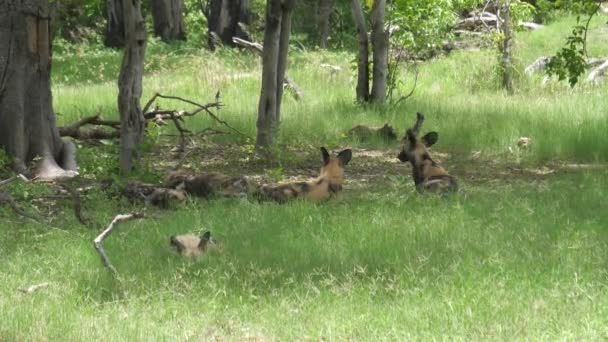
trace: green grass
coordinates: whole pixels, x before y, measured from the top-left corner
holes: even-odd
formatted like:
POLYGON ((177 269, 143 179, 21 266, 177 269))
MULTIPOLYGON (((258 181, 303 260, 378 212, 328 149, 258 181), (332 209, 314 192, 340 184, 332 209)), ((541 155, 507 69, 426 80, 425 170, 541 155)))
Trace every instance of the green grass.
MULTIPOLYGON (((392 157, 398 144, 359 144, 344 137, 347 130, 357 124, 380 125, 387 121, 402 132, 419 110, 427 115, 425 130, 438 130, 441 138, 433 155, 459 178, 461 192, 449 197, 420 196, 413 190, 407 165, 368 157, 358 148, 347 170, 344 198, 321 204, 298 201, 283 205, 255 202, 244 199, 194 200, 157 212, 94 191, 84 200, 84 213, 93 223, 87 228, 78 225, 68 200, 47 209, 50 201, 36 202, 32 199, 53 193, 47 186, 13 183, 5 187, 30 211, 51 212, 51 223, 37 224, 14 217, 8 207, 0 207, 0 340, 277 340, 608 340, 608 207, 608 172, 598 167, 574 171, 544 162, 558 160, 568 163, 608 162, 605 86, 540 85, 541 78, 517 76, 517 94, 509 96, 497 88, 496 57, 492 51, 464 51, 423 63, 415 96, 396 106, 360 106, 354 103, 354 78, 348 66, 354 55, 344 52, 292 53, 288 73, 305 91, 302 102, 285 95, 280 136, 280 163, 267 168, 243 161, 250 157, 252 142, 229 136, 197 141, 202 150, 191 155, 187 161, 194 170, 256 173, 278 178, 318 168, 318 145, 372 147, 392 157), (194 261, 183 260, 169 249, 170 235, 210 229, 225 249, 194 261), (103 266, 91 242, 116 214, 140 210, 145 210, 147 218, 122 224, 104 244, 120 276, 115 280, 103 266), (514 143, 521 135, 533 138, 532 150, 519 152, 514 143), (27 296, 17 289, 48 281, 50 286, 27 296), (323 62, 342 66, 342 71, 332 76, 317 66, 323 62), (531 172, 547 165, 556 172, 543 175, 531 172), (224 158, 206 164, 215 152, 224 158), (469 155, 481 150, 479 160, 469 155)), ((219 88, 225 105, 218 114, 236 128, 254 137, 260 74, 259 60, 248 53, 222 50, 215 53, 151 44, 147 59, 144 101, 157 91, 209 103, 219 88)), ((54 56, 53 97, 60 125, 100 111, 107 118, 116 117, 116 75, 121 56, 117 51, 78 52, 54 56)), ((555 52, 574 21, 566 17, 539 31, 518 34, 516 53, 520 71, 538 56, 555 52)), ((89 146, 83 145, 79 156, 82 174, 108 178, 115 172, 116 145, 89 146)), ((138 176, 157 181, 159 169, 170 167, 164 144, 159 151, 148 147, 138 176)), ((604 16, 593 21, 590 48, 594 56, 606 56, 604 16)), ((215 124, 204 115, 186 122, 194 132, 215 124)), ((181 104, 161 100, 163 108, 180 108, 181 104)))
MULTIPOLYGON (((106 241, 106 248, 120 274, 120 280, 113 280, 101 264, 90 243, 98 230, 49 230, 45 227, 19 228, 15 222, 1 231, 2 247, 0 302, 0 335, 9 340, 45 339, 90 340, 208 339, 214 335, 238 341, 250 333, 268 339, 424 339, 517 339, 550 340, 561 339, 594 340, 608 338, 606 251, 608 247, 608 212, 605 207, 608 173, 563 174, 540 180, 522 179, 496 185, 468 186, 461 194, 447 199, 417 196, 411 188, 377 187, 370 192, 347 192, 343 200, 319 205, 300 201, 283 206, 253 203, 241 199, 191 203, 188 207, 150 219, 124 224, 106 241), (210 229, 224 245, 223 253, 209 255, 196 262, 185 261, 170 252, 167 239, 171 234, 210 229), (46 280, 51 287, 27 296, 15 289, 46 280)), ((100 221, 109 221, 112 215, 106 211, 100 221)))
MULTIPOLYGON (((305 98, 298 102, 288 95, 284 99, 279 142, 290 145, 308 143, 313 141, 334 146, 354 143, 345 138, 346 131, 357 124, 381 125, 388 121, 401 132, 413 121, 414 113, 419 110, 427 115, 426 130, 438 130, 441 137, 437 148, 448 152, 467 153, 480 150, 490 155, 505 154, 520 136, 533 138, 532 151, 525 156, 529 160, 539 162, 557 159, 586 162, 608 161, 607 117, 604 110, 608 105, 605 85, 597 86, 582 84, 571 90, 566 84, 551 83, 542 88, 540 76, 529 78, 523 75, 523 68, 539 56, 553 54, 564 41, 574 20, 566 17, 539 31, 518 33, 515 51, 517 67, 516 95, 510 96, 498 89, 497 56, 493 51, 463 51, 422 64, 417 89, 414 96, 398 105, 380 108, 359 106, 354 103, 355 78, 349 66, 354 55, 344 52, 299 52, 293 49, 288 72, 303 90, 305 98), (322 62, 341 66, 342 70, 333 76, 319 66, 322 62)), ((210 103, 219 89, 225 106, 220 112, 221 116, 241 131, 254 137, 261 69, 259 60, 248 53, 223 50, 217 53, 179 49, 170 53, 155 45, 148 54, 143 101, 156 92, 178 95, 210 103)), ((116 52, 104 52, 100 62, 96 57, 78 56, 79 64, 73 56, 59 56, 55 64, 54 83, 55 110, 60 113, 59 123, 67 123, 99 111, 107 117, 116 117, 116 77, 120 55, 116 52), (63 82, 67 69, 69 77, 78 81, 63 82), (102 74, 98 77, 88 75, 94 70, 102 74), (90 79, 104 81, 87 84, 90 79)), ((605 16, 600 16, 593 21, 589 39, 589 50, 592 56, 607 56, 605 16)), ((215 125, 209 118, 203 116, 189 121, 188 125, 196 130, 215 125)), ((161 100, 160 105, 167 108, 183 108, 182 104, 161 100)), ((412 83, 411 74, 406 73, 404 94, 412 83)))

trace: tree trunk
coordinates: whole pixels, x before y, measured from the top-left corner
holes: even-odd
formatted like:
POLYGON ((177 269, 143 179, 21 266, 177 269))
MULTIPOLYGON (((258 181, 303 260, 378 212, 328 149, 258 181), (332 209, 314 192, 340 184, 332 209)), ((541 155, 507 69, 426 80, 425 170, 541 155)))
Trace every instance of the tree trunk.
POLYGON ((503 40, 501 48, 502 55, 501 60, 502 82, 503 88, 507 90, 508 93, 513 93, 514 89, 513 90, 512 69, 511 55, 512 35, 512 23, 510 13, 510 1, 504 0, 502 4, 501 12, 498 17, 498 21, 501 22, 500 26, 503 36, 503 40))
POLYGON ((374 4, 371 16, 372 36, 373 58, 373 75, 371 97, 371 102, 381 103, 385 102, 387 94, 387 77, 389 38, 389 33, 384 24, 386 0, 374 0, 374 4))
POLYGON ((279 127, 281 102, 283 90, 283 81, 286 69, 291 23, 291 16, 295 2, 295 0, 268 0, 266 8, 266 23, 264 39, 263 60, 262 86, 258 110, 256 145, 257 151, 264 150, 272 145, 274 136, 279 127))
POLYGON ((146 33, 145 22, 142 16, 140 6, 140 0, 125 0, 122 5, 125 22, 126 45, 119 77, 119 84, 118 107, 121 119, 120 130, 120 172, 124 175, 128 174, 133 168, 133 160, 136 153, 136 148, 142 140, 145 124, 145 120, 140 105, 142 91, 143 66, 146 43, 146 33))
POLYGON ((214 51, 217 38, 223 44, 229 46, 234 46, 233 37, 237 37, 249 41, 251 40, 247 33, 243 30, 239 24, 249 24, 249 0, 210 0, 208 20, 208 44, 210 49, 214 51))
POLYGON ((50 179, 75 175, 76 166, 75 159, 75 146, 70 142, 65 142, 60 139, 55 120, 55 115, 53 111, 50 78, 51 58, 50 13, 49 0, 32 0, 15 2, 0 2, 0 145, 13 159, 15 170, 29 176, 26 165, 36 157, 40 157, 35 173, 42 179, 50 179))
POLYGON ((359 47, 358 56, 358 73, 356 91, 358 101, 363 102, 367 102, 369 98, 369 40, 366 27, 364 13, 359 0, 353 0, 352 6, 353 8, 353 16, 357 27, 359 47))
POLYGON ((186 40, 186 33, 183 18, 183 0, 151 0, 151 9, 154 25, 155 35, 161 38, 164 42, 168 42, 180 40, 186 40))
POLYGON ((319 44, 320 49, 327 49, 328 40, 330 28, 330 16, 333 10, 333 0, 319 0, 318 17, 319 44))
POLYGON ((125 45, 124 17, 122 7, 122 0, 106 0, 106 29, 104 41, 104 45, 107 47, 117 48, 121 48, 125 45))

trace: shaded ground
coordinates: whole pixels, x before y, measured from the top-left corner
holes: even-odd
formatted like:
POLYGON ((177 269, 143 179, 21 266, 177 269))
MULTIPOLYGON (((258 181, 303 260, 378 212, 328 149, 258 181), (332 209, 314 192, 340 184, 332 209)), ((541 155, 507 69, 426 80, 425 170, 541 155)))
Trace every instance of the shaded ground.
MULTIPOLYGON (((173 148, 171 142, 165 142, 149 155, 151 160, 164 160, 159 163, 153 163, 157 172, 163 174, 176 167, 194 173, 216 171, 231 175, 244 175, 259 183, 301 181, 316 177, 321 166, 321 157, 317 146, 300 147, 290 147, 280 150, 282 161, 266 161, 255 157, 252 146, 229 143, 200 142, 195 145, 191 144, 186 147, 185 153, 165 153, 173 148)), ((523 162, 517 162, 513 151, 500 156, 485 156, 478 152, 467 156, 454 155, 431 150, 431 157, 459 180, 462 189, 471 186, 515 182, 536 182, 546 180, 559 174, 585 171, 604 170, 608 168, 607 164, 578 164, 554 162, 543 165, 535 165, 523 162)), ((400 162, 396 157, 399 145, 390 146, 363 148, 353 148, 353 159, 346 168, 346 188, 356 189, 362 191, 379 191, 395 180, 411 186, 413 192, 413 182, 411 178, 411 165, 400 162)), ((333 153, 338 153, 341 149, 329 149, 333 153)))

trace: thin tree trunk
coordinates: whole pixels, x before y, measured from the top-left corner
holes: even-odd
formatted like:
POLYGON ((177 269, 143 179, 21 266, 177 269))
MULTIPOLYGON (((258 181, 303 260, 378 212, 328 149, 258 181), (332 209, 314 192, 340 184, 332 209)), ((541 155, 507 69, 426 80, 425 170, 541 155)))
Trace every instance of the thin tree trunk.
POLYGON ((291 15, 294 6, 295 0, 268 0, 266 10, 266 23, 263 54, 262 58, 263 62, 262 86, 258 110, 256 148, 260 151, 265 150, 272 145, 274 136, 278 129, 280 121, 280 112, 283 89, 283 81, 286 69, 291 23, 291 15))
POLYGON ((59 136, 52 107, 52 99, 50 79, 51 61, 50 8, 48 0, 32 0, 25 2, 0 2, 0 146, 13 158, 15 170, 26 175, 30 175, 26 165, 36 157, 41 157, 35 171, 40 178, 47 179, 71 176, 75 174, 75 148, 72 143, 62 141, 59 136))
POLYGON ((386 0, 374 0, 374 4, 371 16, 373 57, 373 75, 371 97, 371 102, 381 103, 385 102, 387 94, 387 78, 389 38, 389 33, 385 26, 384 17, 385 19, 385 14, 386 0))
POLYGON ((249 41, 251 40, 246 32, 241 28, 239 24, 249 24, 249 0, 210 0, 208 22, 208 45, 211 50, 215 50, 215 39, 219 39, 223 45, 234 46, 233 37, 237 37, 249 41))
POLYGON ((319 44, 320 49, 327 49, 328 40, 330 28, 330 16, 333 10, 333 0, 319 0, 318 17, 319 44))
POLYGON ((123 12, 125 19, 126 44, 119 79, 119 86, 118 107, 121 119, 120 132, 120 172, 124 175, 129 173, 133 167, 133 162, 136 152, 136 148, 142 140, 145 124, 145 120, 140 105, 142 91, 143 66, 146 43, 146 35, 145 22, 141 14, 140 0, 128 0, 123 2, 123 12))
POLYGON ((508 93, 513 93, 514 89, 513 87, 511 54, 512 36, 512 22, 510 12, 510 1, 504 0, 502 4, 501 13, 497 20, 501 22, 500 27, 503 35, 501 65, 502 75, 502 87, 507 90, 508 93))
POLYGON ((356 90, 357 100, 361 102, 367 102, 369 99, 369 38, 367 32, 363 10, 359 1, 360 0, 353 0, 352 4, 353 16, 357 27, 359 47, 358 56, 358 73, 356 90))
POLYGON ((186 40, 186 32, 183 17, 183 0, 151 0, 150 4, 154 25, 155 35, 161 38, 163 41, 168 42, 180 40, 186 40))
POLYGON ((124 20, 124 16, 122 8, 122 0, 106 0, 106 28, 104 42, 105 46, 115 48, 122 48, 125 43, 124 20))

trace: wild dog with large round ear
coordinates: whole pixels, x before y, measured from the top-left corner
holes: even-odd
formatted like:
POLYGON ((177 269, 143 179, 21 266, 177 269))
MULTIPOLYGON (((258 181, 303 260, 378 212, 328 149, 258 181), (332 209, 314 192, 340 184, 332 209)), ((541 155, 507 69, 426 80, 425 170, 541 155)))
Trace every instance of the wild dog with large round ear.
POLYGON ((211 233, 207 231, 199 236, 192 234, 186 234, 171 236, 170 241, 170 245, 176 249, 179 254, 186 257, 197 257, 201 255, 207 251, 207 248, 211 240, 211 233))
POLYGON ((254 194, 260 199, 273 200, 282 203, 295 198, 303 197, 318 201, 325 200, 341 191, 344 180, 344 167, 349 163, 352 158, 352 149, 346 149, 340 152, 335 156, 331 156, 325 147, 320 148, 323 160, 323 165, 321 168, 320 174, 316 179, 306 182, 296 182, 281 184, 262 185, 254 194))
POLYGON ((437 132, 430 132, 420 138, 417 138, 425 116, 421 113, 417 113, 417 120, 412 128, 407 129, 405 137, 403 139, 403 145, 401 150, 397 157, 401 162, 409 162, 412 166, 412 173, 416 188, 420 192, 438 192, 457 191, 458 187, 455 178, 447 173, 440 165, 433 160, 428 152, 427 148, 435 144, 438 140, 439 136, 437 132))

